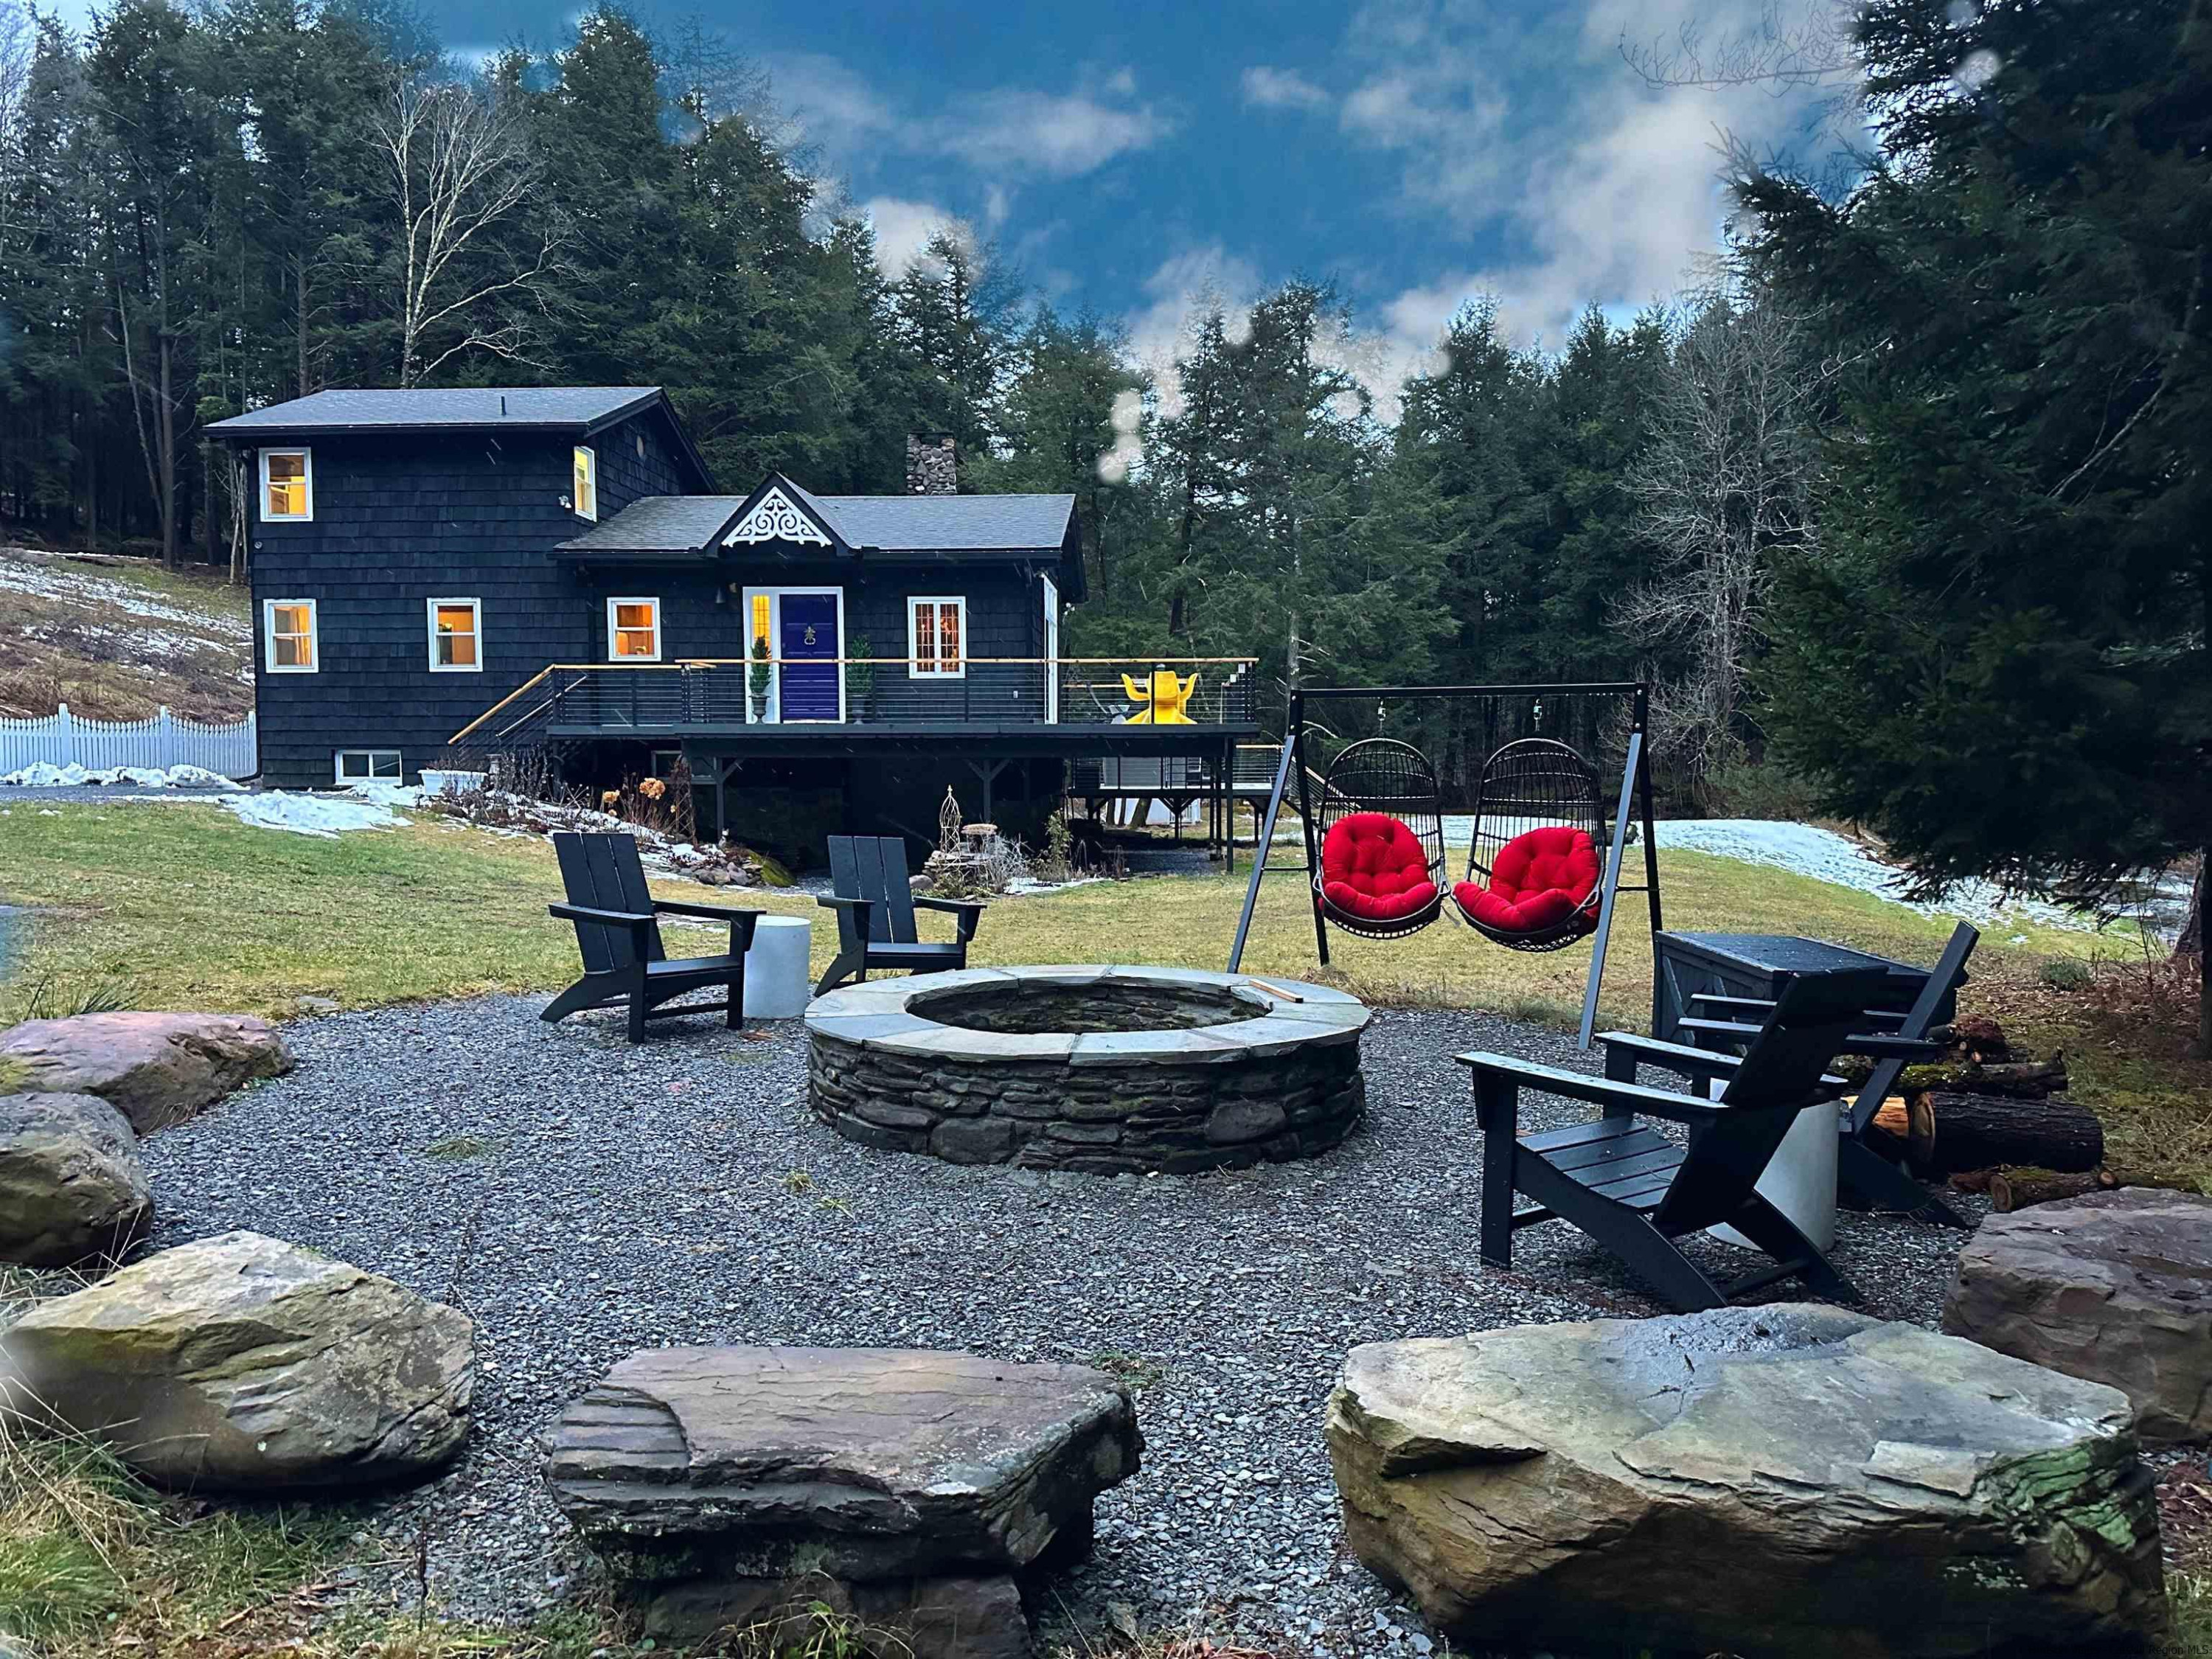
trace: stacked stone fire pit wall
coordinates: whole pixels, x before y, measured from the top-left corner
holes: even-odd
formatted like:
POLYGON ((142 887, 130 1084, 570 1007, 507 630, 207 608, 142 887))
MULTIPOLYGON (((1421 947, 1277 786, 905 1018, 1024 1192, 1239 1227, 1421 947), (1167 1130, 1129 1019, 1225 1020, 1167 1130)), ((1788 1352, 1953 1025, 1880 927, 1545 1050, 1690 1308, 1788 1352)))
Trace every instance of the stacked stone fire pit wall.
POLYGON ((1369 1012, 1358 1000, 1319 986, 1283 985, 1297 1000, 1237 976, 1166 969, 987 969, 848 988, 817 1000, 808 1010, 810 1098, 815 1115, 848 1139, 884 1150, 927 1153, 950 1161, 1093 1172, 1185 1172, 1310 1157, 1338 1145, 1360 1119, 1365 1101, 1358 1043, 1369 1012))

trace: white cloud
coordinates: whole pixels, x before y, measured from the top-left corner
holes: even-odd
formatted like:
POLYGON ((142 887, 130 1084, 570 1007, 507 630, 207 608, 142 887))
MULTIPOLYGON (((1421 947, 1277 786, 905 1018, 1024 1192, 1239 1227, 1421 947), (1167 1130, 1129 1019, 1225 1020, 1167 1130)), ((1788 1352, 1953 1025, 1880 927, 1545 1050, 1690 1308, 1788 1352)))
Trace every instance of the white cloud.
POLYGON ((1438 244, 1504 240, 1505 255, 1476 269, 1464 265, 1401 293, 1386 305, 1387 335, 1409 353, 1427 348, 1460 304, 1480 291, 1498 295, 1502 325, 1516 337, 1558 342, 1585 302, 1630 307, 1677 288, 1695 261, 1713 252, 1725 209, 1718 144, 1723 131, 1759 144, 1786 141, 1806 115, 1810 94, 1776 96, 1765 88, 1652 89, 1620 59, 1622 39, 1676 39, 1683 23, 1695 21, 1709 41, 1758 24, 1761 1, 1593 0, 1525 39, 1497 35, 1477 0, 1375 0, 1346 34, 1346 56, 1367 70, 1339 114, 1348 137, 1403 158, 1401 207, 1438 244))
POLYGON ((897 114, 863 78, 835 58, 818 53, 803 52, 777 55, 769 64, 773 95, 788 123, 805 141, 834 152, 848 152, 863 143, 896 135, 902 125, 897 114))
POLYGON ((1174 124, 1149 106, 1112 103, 1083 92, 1053 94, 1026 89, 1001 89, 962 100, 945 116, 928 125, 937 146, 985 172, 998 173, 1039 173, 1062 179, 1088 173, 1121 155, 1148 148, 1172 132, 1174 124))
POLYGON ((1152 375, 1158 388, 1162 413, 1172 416, 1181 411, 1180 388, 1174 360, 1186 347, 1199 321, 1218 309, 1232 337, 1240 332, 1249 337, 1250 307, 1261 289, 1260 272, 1248 261, 1228 253, 1219 242, 1187 249, 1163 262, 1144 284, 1148 302, 1128 319, 1127 335, 1132 358, 1152 375))
POLYGON ((973 248, 976 241, 970 226, 939 204, 885 196, 871 198, 860 205, 874 230, 877 266, 886 279, 895 281, 904 275, 924 253, 929 240, 940 231, 950 231, 973 248))
POLYGON ((1313 109, 1327 105, 1329 94, 1295 70, 1264 65, 1255 65, 1243 70, 1240 82, 1243 103, 1249 107, 1313 109))

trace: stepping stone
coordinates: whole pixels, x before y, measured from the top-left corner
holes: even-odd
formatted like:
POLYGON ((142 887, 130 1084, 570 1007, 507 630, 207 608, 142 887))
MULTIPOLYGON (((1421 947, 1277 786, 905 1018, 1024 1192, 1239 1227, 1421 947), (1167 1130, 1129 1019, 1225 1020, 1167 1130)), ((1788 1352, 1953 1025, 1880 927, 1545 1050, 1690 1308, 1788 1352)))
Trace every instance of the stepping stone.
POLYGON ((0 1380, 0 1412, 97 1437, 138 1473, 172 1486, 250 1492, 356 1487, 422 1478, 453 1457, 465 1438, 473 1377, 472 1327, 466 1316, 386 1279, 278 1240, 240 1231, 166 1250, 124 1268, 87 1290, 40 1303, 6 1334, 13 1375, 0 1380))
POLYGON ((1990 1216, 1962 1251, 1942 1315, 1942 1328, 2016 1358, 2122 1389, 2134 1407, 2137 1435, 2151 1443, 2202 1442, 2212 1437, 2212 1197, 2147 1189, 2120 1189, 1990 1216))
POLYGON ((188 1118, 246 1083, 289 1072, 294 1060, 276 1031, 259 1018, 200 1012, 117 1012, 23 1022, 0 1035, 0 1072, 16 1074, 9 1085, 21 1090, 98 1095, 124 1114, 137 1133, 144 1135, 188 1118))
POLYGON ((94 1096, 66 1093, 0 1095, 0 1261, 36 1267, 59 1267, 122 1255, 150 1224, 153 1210, 150 1190, 130 1124, 114 1108, 94 1096))
POLYGON ((1072 1364, 1024 1364, 933 1351, 724 1346, 646 1350, 630 1356, 566 1410, 550 1437, 545 1474, 557 1504, 614 1575, 646 1601, 647 1633, 690 1640, 813 1596, 899 1629, 918 1659, 984 1659, 1026 1651, 1028 1638, 1011 1576, 1087 1553, 1095 1495, 1134 1474, 1142 1446, 1127 1391, 1104 1372, 1072 1364))
POLYGON ((1638 1321, 1602 1320, 1366 1346, 1352 1351, 1328 1409, 1326 1433, 1351 1547, 1378 1575, 1409 1590, 1440 1631, 1465 1648, 1740 1655, 1741 1659, 1958 1659, 1958 1656, 2145 1650, 2167 1622, 2153 1479, 2140 1460, 2124 1395, 1919 1328, 1814 1304, 1776 1304, 1638 1321))

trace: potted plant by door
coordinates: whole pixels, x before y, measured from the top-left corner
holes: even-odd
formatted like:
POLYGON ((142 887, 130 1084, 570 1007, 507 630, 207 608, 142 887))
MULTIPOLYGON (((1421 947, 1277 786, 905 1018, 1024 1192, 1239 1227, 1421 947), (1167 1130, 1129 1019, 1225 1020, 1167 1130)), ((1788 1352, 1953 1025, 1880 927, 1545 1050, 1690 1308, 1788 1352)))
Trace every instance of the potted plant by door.
POLYGON ((769 641, 763 636, 756 636, 751 649, 751 665, 749 670, 749 688, 752 720, 757 723, 767 720, 772 681, 771 653, 769 641))
POLYGON ((871 702, 876 678, 871 641, 866 635, 854 637, 849 643, 849 657, 846 671, 846 686, 849 718, 857 722, 865 721, 872 712, 871 702))

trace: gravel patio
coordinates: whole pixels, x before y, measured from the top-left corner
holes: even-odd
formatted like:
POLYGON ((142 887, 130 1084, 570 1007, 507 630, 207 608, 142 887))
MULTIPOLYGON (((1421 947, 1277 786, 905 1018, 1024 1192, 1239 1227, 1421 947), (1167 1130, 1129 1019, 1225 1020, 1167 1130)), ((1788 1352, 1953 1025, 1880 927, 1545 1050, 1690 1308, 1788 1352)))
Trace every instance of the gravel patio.
MULTIPOLYGON (((477 1429, 463 1460, 442 1480, 366 1510, 365 1588, 410 1600, 424 1532, 432 1605, 451 1616, 520 1618, 588 1588, 590 1571, 539 1481, 537 1440, 567 1400, 640 1346, 720 1342, 937 1346, 1107 1364, 1132 1382, 1147 1447, 1142 1473, 1101 1501, 1094 1559, 1057 1586, 1056 1622, 1096 1633, 1127 1619, 1333 1653, 1429 1653, 1420 1619, 1343 1552, 1319 1425, 1341 1356, 1359 1341, 1658 1310, 1605 1256, 1563 1225, 1522 1234, 1514 1273, 1482 1271, 1475 1256, 1479 1139, 1458 1050, 1484 1047, 1595 1070, 1558 1034, 1462 1012, 1378 1011, 1364 1044, 1370 1107, 1364 1129, 1320 1160, 1203 1176, 1050 1176, 874 1152, 840 1139, 805 1112, 804 1039, 796 1020, 739 1036, 709 1020, 677 1022, 635 1048, 610 1018, 542 1025, 539 1000, 499 998, 331 1017, 289 1026, 300 1069, 146 1143, 163 1246, 241 1226, 316 1248, 464 1307, 478 1322, 477 1429)), ((1835 1259, 1880 1315, 1934 1323, 1960 1235, 1907 1222, 1846 1216, 1835 1259)))

